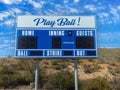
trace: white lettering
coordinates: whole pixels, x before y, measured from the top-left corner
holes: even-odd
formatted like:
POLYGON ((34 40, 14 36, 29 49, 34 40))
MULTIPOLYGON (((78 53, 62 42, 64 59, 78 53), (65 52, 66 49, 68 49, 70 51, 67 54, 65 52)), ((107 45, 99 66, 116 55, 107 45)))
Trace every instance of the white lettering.
POLYGON ((93 36, 93 31, 84 30, 82 31, 76 31, 76 36, 93 36))
POLYGON ((18 54, 19 57, 21 55, 19 50, 17 54, 18 54))
POLYGON ((74 42, 62 42, 65 44, 74 44, 74 42))
POLYGON ((25 31, 25 35, 28 35, 27 32, 28 31, 25 31))
POLYGON ((47 50, 47 56, 62 56, 62 51, 58 50, 47 50))
POLYGON ((87 36, 88 36, 88 31, 84 31, 84 35, 87 36))
POLYGON ((22 30, 22 35, 25 36, 34 36, 34 30, 22 30))
POLYGON ((64 31, 55 31, 51 30, 53 31, 50 30, 49 32, 49 36, 64 36, 64 31))
POLYGON ((90 32, 90 36, 93 36, 93 32, 91 30, 90 32))
POLYGON ((77 56, 85 56, 85 51, 83 50, 77 50, 77 56))
POLYGON ((18 51, 17 55, 20 56, 28 56, 28 52, 24 50, 19 50, 21 51, 18 51))

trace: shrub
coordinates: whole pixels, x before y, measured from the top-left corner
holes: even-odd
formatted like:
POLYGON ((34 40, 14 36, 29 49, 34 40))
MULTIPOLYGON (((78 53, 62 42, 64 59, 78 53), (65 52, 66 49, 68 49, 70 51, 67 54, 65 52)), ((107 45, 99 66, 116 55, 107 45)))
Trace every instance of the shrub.
POLYGON ((112 88, 109 81, 108 80, 104 78, 98 77, 98 78, 87 80, 81 81, 79 87, 80 90, 112 90, 112 88))
POLYGON ((110 73, 114 75, 119 74, 120 73, 120 69, 118 68, 116 68, 116 69, 109 66, 108 67, 109 74, 110 73))
POLYGON ((48 88, 48 90, 54 90, 52 89, 57 90, 55 89, 60 90, 74 90, 74 78, 73 74, 69 73, 71 72, 66 71, 64 72, 60 72, 56 74, 52 75, 49 76, 48 81, 45 87, 46 88, 48 88))
POLYGON ((56 65, 58 65, 58 61, 56 60, 52 60, 51 62, 53 66, 56 65))
POLYGON ((49 62, 45 60, 43 63, 43 64, 48 65, 49 65, 49 62))
POLYGON ((113 78, 113 81, 111 82, 114 90, 120 90, 120 77, 115 78, 117 77, 113 78))
POLYGON ((10 64, 11 65, 3 64, 2 68, 0 72, 0 87, 7 88, 13 88, 18 85, 29 85, 30 83, 30 82, 34 81, 34 69, 33 71, 34 68, 32 62, 33 61, 20 61, 19 65, 17 66, 10 64), (15 69, 18 69, 19 66, 19 70, 23 70, 22 71, 24 70, 24 72, 19 72, 15 69))
POLYGON ((35 64, 36 63, 32 60, 23 60, 25 59, 21 60, 19 66, 21 70, 23 70, 28 73, 32 75, 33 76, 34 76, 35 64))
POLYGON ((18 85, 28 85, 31 83, 29 82, 31 81, 24 79, 28 77, 22 77, 21 74, 15 74, 11 75, 5 74, 0 74, 0 87, 9 88, 13 88, 17 86, 18 85))
POLYGON ((68 67, 67 66, 65 63, 64 63, 57 65, 53 66, 54 69, 57 70, 63 70, 68 67))
POLYGON ((85 72, 86 73, 92 73, 97 71, 102 68, 97 64, 94 65, 84 65, 85 70, 84 68, 85 72))
POLYGON ((64 62, 60 65, 62 69, 67 68, 67 64, 64 62))
POLYGON ((57 70, 61 70, 61 66, 59 65, 53 67, 57 70))
POLYGON ((5 65, 2 67, 2 71, 1 69, 0 74, 7 74, 11 75, 15 73, 15 70, 10 66, 5 65))

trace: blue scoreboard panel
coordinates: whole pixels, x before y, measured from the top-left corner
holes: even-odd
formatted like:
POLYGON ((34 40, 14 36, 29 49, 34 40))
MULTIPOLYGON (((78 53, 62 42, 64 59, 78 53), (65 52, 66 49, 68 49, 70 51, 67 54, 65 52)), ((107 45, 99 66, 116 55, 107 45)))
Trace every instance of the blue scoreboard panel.
POLYGON ((97 51, 96 32, 95 17, 93 16, 18 16, 17 20, 16 37, 16 43, 15 56, 18 58, 88 58, 97 57, 97 51))

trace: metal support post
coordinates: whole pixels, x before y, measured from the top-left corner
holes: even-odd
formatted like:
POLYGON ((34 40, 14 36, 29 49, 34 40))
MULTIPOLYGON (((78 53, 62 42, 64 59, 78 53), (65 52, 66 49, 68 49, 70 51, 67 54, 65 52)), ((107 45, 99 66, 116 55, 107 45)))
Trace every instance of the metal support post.
POLYGON ((75 85, 75 90, 78 90, 78 66, 77 59, 75 59, 74 64, 74 73, 75 85))
POLYGON ((38 75, 39 71, 38 73, 39 69, 39 61, 40 60, 36 59, 36 63, 35 74, 35 90, 38 90, 38 75))

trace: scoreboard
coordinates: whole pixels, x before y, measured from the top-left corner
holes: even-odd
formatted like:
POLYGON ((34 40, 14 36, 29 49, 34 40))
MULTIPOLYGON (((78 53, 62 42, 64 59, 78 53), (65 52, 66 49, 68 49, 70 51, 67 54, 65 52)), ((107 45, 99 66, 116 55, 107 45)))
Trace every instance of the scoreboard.
POLYGON ((95 16, 42 16, 36 15, 38 16, 28 15, 21 15, 17 17, 16 33, 15 56, 18 58, 86 58, 97 57, 97 51, 96 32, 96 27, 95 16))

